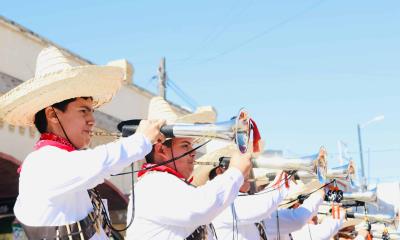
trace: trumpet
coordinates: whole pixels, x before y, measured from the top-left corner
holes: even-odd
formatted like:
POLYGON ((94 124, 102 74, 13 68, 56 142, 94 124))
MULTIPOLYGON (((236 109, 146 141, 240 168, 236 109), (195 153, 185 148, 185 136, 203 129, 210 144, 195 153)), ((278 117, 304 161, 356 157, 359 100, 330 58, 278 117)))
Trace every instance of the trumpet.
MULTIPOLYGON (((208 138, 212 139, 214 138, 232 141, 235 141, 240 151, 244 153, 247 151, 251 133, 259 132, 254 122, 249 116, 248 112, 244 109, 240 109, 239 113, 234 117, 227 121, 215 123, 196 123, 194 124, 178 123, 170 125, 165 125, 161 127, 160 132, 164 134, 168 138, 180 137, 199 138, 208 138)), ((129 120, 120 122, 117 127, 121 133, 113 134, 102 133, 100 132, 93 133, 93 135, 100 136, 106 136, 127 137, 135 133, 141 120, 136 119, 134 120, 129 120)))
POLYGON ((376 214, 362 213, 350 212, 346 212, 346 217, 349 218, 360 219, 364 220, 367 219, 372 222, 378 222, 396 226, 398 223, 398 221, 395 216, 394 216, 387 214, 376 214))
POLYGON ((342 201, 355 201, 369 203, 376 203, 377 201, 377 193, 376 189, 372 190, 363 192, 344 192, 342 201))
MULTIPOLYGON (((327 164, 326 157, 326 152, 325 148, 321 147, 319 153, 314 155, 300 158, 286 158, 277 156, 270 157, 264 156, 266 155, 261 155, 256 158, 252 160, 253 168, 263 168, 275 170, 294 171, 302 170, 310 173, 317 177, 320 183, 324 183, 326 179, 327 164)), ((224 168, 228 168, 230 159, 230 157, 222 157, 219 159, 219 163, 213 162, 198 162, 195 164, 202 165, 208 165, 219 166, 224 168)), ((268 178, 273 176, 266 175, 268 178)))
MULTIPOLYGON (((327 169, 326 176, 327 179, 338 179, 345 180, 350 182, 353 187, 354 183, 353 179, 355 179, 355 165, 353 161, 348 162, 350 163, 341 166, 329 169, 327 169)), ((303 171, 298 173, 299 177, 302 179, 309 179, 314 177, 314 175, 308 171, 303 171)))
MULTIPOLYGON (((376 204, 377 202, 377 194, 376 189, 372 190, 363 192, 345 192, 343 193, 343 197, 338 205, 347 208, 363 206, 367 203, 376 204)), ((324 202, 323 205, 328 206, 332 205, 328 202, 324 202)))
POLYGON ((256 168, 265 168, 278 170, 291 171, 304 171, 317 177, 320 183, 324 183, 326 179, 327 167, 327 154, 325 148, 321 147, 318 154, 310 156, 299 158, 291 158, 275 157, 277 156, 271 157, 267 157, 262 155, 253 161, 253 166, 256 168))

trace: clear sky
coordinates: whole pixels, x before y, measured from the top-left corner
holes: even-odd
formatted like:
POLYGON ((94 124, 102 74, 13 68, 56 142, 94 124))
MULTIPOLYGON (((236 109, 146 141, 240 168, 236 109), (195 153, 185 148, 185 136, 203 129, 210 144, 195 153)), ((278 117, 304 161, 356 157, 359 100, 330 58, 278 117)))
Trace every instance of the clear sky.
MULTIPOLYGON (((360 167, 356 123, 364 123, 376 116, 384 114, 385 120, 368 125, 362 131, 363 148, 371 154, 364 153, 365 160, 370 159, 370 173, 373 178, 380 177, 384 181, 392 180, 400 175, 400 0, 356 0, 352 1, 338 0, 317 1, 313 0, 266 1, 257 0, 185 1, 81 1, 71 0, 67 1, 5 1, 1 3, 0 14, 28 28, 42 36, 98 64, 103 64, 112 59, 127 58, 135 67, 134 83, 155 92, 157 80, 151 80, 156 73, 161 56, 167 58, 167 71, 169 78, 199 105, 212 105, 218 110, 219 120, 226 120, 237 113, 240 107, 246 107, 258 124, 268 149, 279 149, 289 156, 309 155, 316 152, 321 145, 325 146, 330 154, 330 166, 337 165, 337 141, 341 140, 347 143, 350 152, 360 167)), ((167 98, 182 105, 190 106, 168 88, 167 98)))

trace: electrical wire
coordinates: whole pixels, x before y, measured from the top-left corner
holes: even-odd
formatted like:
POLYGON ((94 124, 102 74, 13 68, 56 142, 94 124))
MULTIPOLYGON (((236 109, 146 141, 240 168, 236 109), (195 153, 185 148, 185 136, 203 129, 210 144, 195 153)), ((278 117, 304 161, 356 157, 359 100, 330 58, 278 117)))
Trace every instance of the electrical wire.
POLYGON ((168 77, 167 80, 167 86, 168 86, 184 101, 193 109, 194 109, 198 106, 197 102, 182 90, 172 79, 168 77))
POLYGON ((316 2, 299 12, 287 18, 272 26, 257 34, 256 34, 249 38, 231 47, 226 50, 206 59, 200 62, 201 63, 206 63, 214 60, 220 57, 228 54, 236 50, 241 48, 246 45, 266 35, 274 30, 291 22, 299 17, 304 15, 305 14, 318 6, 323 2, 326 0, 321 0, 316 2))
POLYGON ((189 61, 195 57, 199 52, 203 52, 210 44, 214 42, 227 30, 233 25, 233 21, 239 19, 247 10, 253 3, 255 1, 244 1, 248 4, 244 7, 240 7, 238 12, 235 15, 234 10, 237 7, 234 5, 232 5, 229 11, 228 10, 229 14, 224 14, 224 16, 230 16, 229 18, 222 26, 217 32, 213 31, 206 35, 206 36, 201 42, 199 47, 192 52, 188 57, 181 59, 180 63, 184 63, 189 61))

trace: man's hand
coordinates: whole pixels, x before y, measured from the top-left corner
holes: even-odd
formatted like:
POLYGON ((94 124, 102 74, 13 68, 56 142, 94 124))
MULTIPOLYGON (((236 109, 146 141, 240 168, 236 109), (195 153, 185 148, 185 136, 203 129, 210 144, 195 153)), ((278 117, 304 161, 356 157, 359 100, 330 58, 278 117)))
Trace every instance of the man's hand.
POLYGON ((325 195, 326 193, 324 189, 324 188, 321 189, 317 191, 318 195, 319 193, 321 197, 323 199, 325 199, 325 195))
POLYGON ((287 172, 286 172, 282 170, 282 171, 277 172, 274 179, 269 185, 274 187, 278 187, 278 188, 284 185, 284 183, 288 177, 288 176, 287 172))
POLYGON ((230 160, 229 168, 233 167, 236 168, 242 172, 244 178, 248 178, 246 177, 249 176, 252 165, 251 158, 251 154, 249 153, 242 154, 237 151, 237 152, 234 153, 230 160))
POLYGON ((139 125, 136 131, 141 133, 150 140, 152 144, 156 143, 157 142, 164 142, 165 140, 165 136, 160 132, 160 128, 164 125, 165 125, 165 120, 142 120, 139 125))

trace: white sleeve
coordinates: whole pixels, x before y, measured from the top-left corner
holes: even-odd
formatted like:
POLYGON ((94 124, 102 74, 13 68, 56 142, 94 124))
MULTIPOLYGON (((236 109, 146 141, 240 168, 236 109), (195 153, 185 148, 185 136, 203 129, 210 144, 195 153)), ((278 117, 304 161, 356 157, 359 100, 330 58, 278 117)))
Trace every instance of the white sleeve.
POLYGON ((354 240, 365 240, 365 237, 361 236, 362 235, 357 235, 355 239, 354 237, 354 240))
POLYGON ((109 177, 113 173, 127 166, 134 161, 143 159, 151 150, 152 145, 148 139, 142 134, 135 134, 131 136, 108 144, 102 145, 92 149, 69 152, 55 147, 49 146, 44 147, 30 154, 23 164, 21 175, 21 179, 27 179, 34 182, 29 185, 34 186, 41 186, 34 191, 48 195, 50 198, 58 196, 67 192, 90 189, 104 182, 104 179, 109 177))
POLYGON ((272 216, 264 220, 266 225, 266 230, 269 236, 276 236, 278 232, 278 228, 277 219, 279 219, 279 233, 284 235, 300 229, 316 214, 319 206, 323 201, 322 196, 318 193, 314 193, 307 199, 304 202, 301 206, 295 209, 280 209, 271 215, 272 216))
MULTIPOLYGON (((287 196, 288 192, 287 187, 282 187, 278 189, 270 189, 257 193, 253 195, 248 195, 238 196, 235 200, 232 207, 234 207, 237 219, 237 225, 246 224, 250 224, 261 221, 269 216, 272 212, 276 210, 282 200, 287 196)), ((232 218, 219 218, 227 224, 232 224, 232 218)))
POLYGON ((165 173, 149 173, 142 177, 136 186, 135 192, 137 204, 137 216, 145 216, 146 219, 161 224, 166 224, 175 226, 192 227, 208 224, 220 213, 234 201, 243 182, 243 175, 238 169, 230 168, 224 173, 218 176, 204 185, 196 188, 188 185, 171 174, 165 173))
POLYGON ((313 225, 314 224, 309 224, 311 235, 313 240, 328 240, 338 232, 343 223, 344 215, 345 214, 341 213, 341 218, 339 219, 334 219, 331 217, 327 217, 323 220, 321 224, 313 225))

